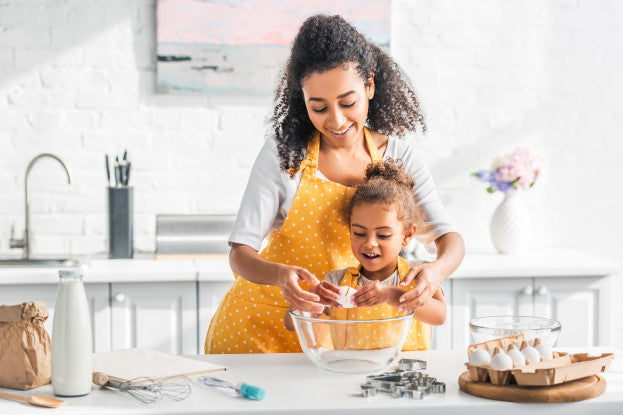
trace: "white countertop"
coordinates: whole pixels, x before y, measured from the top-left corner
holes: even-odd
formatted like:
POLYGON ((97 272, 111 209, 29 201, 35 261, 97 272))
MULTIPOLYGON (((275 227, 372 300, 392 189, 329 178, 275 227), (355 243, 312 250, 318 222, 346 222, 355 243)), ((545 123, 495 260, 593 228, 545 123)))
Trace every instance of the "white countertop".
MULTIPOLYGON (((469 278, 541 277, 580 277, 605 276, 617 273, 619 268, 618 264, 580 252, 571 250, 531 251, 512 255, 503 255, 491 253, 483 254, 468 254, 460 266, 450 279, 469 278)), ((220 281, 233 281, 233 277, 226 254, 212 256, 207 259, 154 259, 153 254, 144 254, 134 259, 103 259, 96 257, 86 261, 84 283, 180 281, 197 281, 201 282, 220 281)), ((57 268, 4 266, 0 270, 0 284, 55 284, 57 280, 57 268)))
MULTIPOLYGON (((606 392, 601 396, 590 400, 561 404, 521 404, 489 400, 466 394, 458 390, 458 376, 465 371, 466 351, 447 351, 403 352, 401 357, 424 359, 428 361, 428 373, 447 384, 446 394, 432 394, 425 396, 423 400, 397 399, 383 393, 373 399, 360 397, 360 384, 365 383, 365 374, 347 375, 328 372, 318 369, 301 354, 227 355, 202 355, 195 358, 225 365, 229 371, 218 376, 233 382, 242 381, 262 387, 266 390, 266 398, 262 401, 251 401, 193 383, 192 393, 186 400, 178 402, 167 399, 148 404, 141 404, 125 393, 114 390, 95 388, 87 397, 65 398, 69 404, 54 410, 54 414, 115 414, 272 414, 276 413, 291 414, 354 415, 387 413, 396 414, 412 414, 420 410, 427 414, 495 415, 576 414, 621 414, 623 406, 623 351, 618 349, 596 348, 589 350, 593 355, 608 351, 617 353, 609 371, 603 374, 608 383, 606 392)), ((23 414, 38 414, 47 410, 16 402, 0 400, 0 413, 23 414)), ((51 384, 29 391, 0 390, 25 395, 53 396, 51 384)), ((576 352, 587 350, 561 349, 565 351, 576 352)))

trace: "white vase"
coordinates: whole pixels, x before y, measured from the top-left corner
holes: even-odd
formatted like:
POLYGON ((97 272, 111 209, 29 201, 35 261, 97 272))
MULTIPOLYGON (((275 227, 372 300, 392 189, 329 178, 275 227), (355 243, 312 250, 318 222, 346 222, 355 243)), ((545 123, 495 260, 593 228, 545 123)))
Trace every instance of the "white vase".
POLYGON ((521 200, 519 192, 512 190, 505 194, 504 198, 495 210, 492 216, 490 224, 490 232, 493 244, 498 252, 506 254, 514 253, 526 248, 531 235, 531 217, 527 208, 521 200))

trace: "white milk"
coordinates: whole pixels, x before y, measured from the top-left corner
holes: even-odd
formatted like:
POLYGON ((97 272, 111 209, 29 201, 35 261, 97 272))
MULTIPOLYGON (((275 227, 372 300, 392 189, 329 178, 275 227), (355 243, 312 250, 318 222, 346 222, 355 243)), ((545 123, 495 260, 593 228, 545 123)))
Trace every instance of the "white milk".
POLYGON ((52 383, 54 395, 75 396, 88 394, 91 390, 92 374, 92 348, 90 315, 86 295, 82 281, 83 269, 59 270, 60 278, 54 312, 52 340, 52 383))

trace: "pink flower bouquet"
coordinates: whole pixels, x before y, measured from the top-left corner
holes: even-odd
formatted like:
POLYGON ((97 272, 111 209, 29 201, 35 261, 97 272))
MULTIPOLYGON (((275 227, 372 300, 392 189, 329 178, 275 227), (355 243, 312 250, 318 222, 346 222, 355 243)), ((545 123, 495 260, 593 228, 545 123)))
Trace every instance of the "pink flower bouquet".
POLYGON ((489 183, 487 192, 491 193, 498 191, 505 193, 513 189, 526 190, 532 187, 538 178, 543 177, 547 169, 545 158, 540 154, 530 149, 524 148, 518 148, 510 154, 506 155, 496 162, 491 170, 482 170, 471 174, 481 181, 489 183))

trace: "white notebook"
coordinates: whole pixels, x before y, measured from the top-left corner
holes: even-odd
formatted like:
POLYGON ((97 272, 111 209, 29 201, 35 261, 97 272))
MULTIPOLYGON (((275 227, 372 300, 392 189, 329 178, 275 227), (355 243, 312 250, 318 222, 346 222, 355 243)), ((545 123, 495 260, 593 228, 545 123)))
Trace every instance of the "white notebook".
POLYGON ((157 380, 171 376, 184 375, 190 378, 226 371, 226 367, 199 360, 192 359, 147 349, 140 349, 134 348, 95 353, 92 358, 93 372, 101 372, 109 376, 125 380, 129 380, 141 377, 146 377, 157 380))

